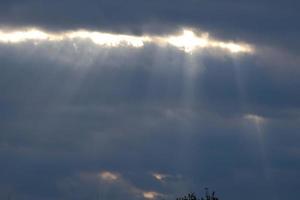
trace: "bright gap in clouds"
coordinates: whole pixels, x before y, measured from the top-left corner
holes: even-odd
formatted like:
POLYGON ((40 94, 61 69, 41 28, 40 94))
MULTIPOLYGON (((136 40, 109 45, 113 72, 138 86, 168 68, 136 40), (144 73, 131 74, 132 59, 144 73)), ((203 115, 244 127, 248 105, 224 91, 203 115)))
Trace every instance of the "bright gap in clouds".
POLYGON ((253 51, 249 44, 241 44, 232 42, 228 42, 220 41, 209 38, 209 34, 207 33, 202 33, 200 37, 196 35, 193 31, 184 29, 182 35, 176 36, 169 36, 166 41, 170 44, 182 49, 186 52, 188 53, 200 48, 218 48, 230 51, 232 53, 249 53, 253 51))
POLYGON ((17 43, 33 41, 35 42, 40 41, 57 42, 67 40, 86 39, 92 41, 94 44, 106 47, 117 47, 126 46, 136 48, 142 48, 145 44, 166 45, 170 45, 182 50, 187 53, 191 53, 196 50, 206 48, 213 48, 227 51, 231 53, 253 53, 253 48, 249 44, 243 43, 228 42, 214 39, 209 37, 209 33, 203 33, 199 35, 195 34, 192 30, 183 29, 182 34, 176 35, 159 36, 155 35, 149 35, 139 36, 107 33, 92 31, 85 30, 71 31, 59 33, 51 33, 47 32, 37 29, 29 29, 23 30, 11 31, 11 32, 0 30, 0 43, 17 43))

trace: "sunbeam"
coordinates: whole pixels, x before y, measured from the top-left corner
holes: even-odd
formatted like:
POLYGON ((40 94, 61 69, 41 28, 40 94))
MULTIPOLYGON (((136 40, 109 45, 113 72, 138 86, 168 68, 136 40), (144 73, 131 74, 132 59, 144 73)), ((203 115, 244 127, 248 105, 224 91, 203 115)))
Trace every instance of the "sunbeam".
POLYGON ((298 20, 300 16, 298 1, 255 0, 251 1, 169 0, 128 1, 106 0, 76 1, 68 0, 57 1, 35 0, 2 0, 0 8, 0 159, 0 200, 186 200, 223 200, 298 199, 300 195, 300 92, 300 46, 298 20))
POLYGON ((261 158, 264 176, 268 182, 271 177, 269 170, 267 154, 265 146, 264 136, 264 132, 263 128, 267 120, 263 117, 256 115, 252 114, 248 114, 243 117, 247 120, 254 126, 257 137, 258 143, 259 143, 259 147, 261 158))

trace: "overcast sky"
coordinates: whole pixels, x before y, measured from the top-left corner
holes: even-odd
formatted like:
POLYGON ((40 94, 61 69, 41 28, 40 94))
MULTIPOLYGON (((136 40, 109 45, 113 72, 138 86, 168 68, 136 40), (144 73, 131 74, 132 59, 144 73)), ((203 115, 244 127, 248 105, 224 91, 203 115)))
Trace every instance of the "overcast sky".
POLYGON ((300 38, 300 3, 296 0, 217 0, 92 0, 88 1, 70 0, 51 1, 41 0, 1 0, 0 6, 0 198, 15 200, 147 200, 172 200, 191 191, 202 196, 205 187, 212 188, 221 200, 231 200, 296 199, 300 197, 300 38))

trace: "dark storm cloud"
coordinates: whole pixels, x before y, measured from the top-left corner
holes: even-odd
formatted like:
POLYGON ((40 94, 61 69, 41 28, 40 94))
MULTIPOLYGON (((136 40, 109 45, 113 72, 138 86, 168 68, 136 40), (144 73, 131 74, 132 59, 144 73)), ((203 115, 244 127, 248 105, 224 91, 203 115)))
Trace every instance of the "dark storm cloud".
POLYGON ((299 2, 294 0, 282 1, 271 1, 267 0, 259 1, 237 1, 229 0, 225 1, 193 0, 182 1, 178 0, 142 1, 137 0, 117 1, 119 2, 107 0, 85 2, 68 0, 64 1, 52 1, 34 0, 32 1, 2 1, 0 8, 0 23, 5 26, 40 26, 47 29, 58 29, 62 30, 69 29, 85 28, 118 32, 128 32, 138 34, 145 32, 160 33, 171 32, 183 26, 189 26, 202 29, 222 38, 238 40, 244 40, 255 43, 281 46, 283 49, 294 49, 299 51, 299 40, 297 39, 299 34, 299 2))
POLYGON ((222 198, 239 198, 246 191, 252 191, 245 199, 257 198, 258 193, 263 197, 286 197, 286 191, 293 198, 298 196, 296 186, 300 181, 292 177, 298 176, 299 160, 295 159, 299 152, 297 131, 299 127, 299 96, 296 89, 299 82, 295 75, 300 72, 291 66, 288 70, 273 67, 272 62, 265 62, 263 54, 247 56, 235 56, 214 50, 206 50, 190 55, 171 47, 159 47, 151 45, 141 49, 121 48, 101 48, 89 43, 81 43, 76 49, 70 42, 33 44, 28 43, 14 45, 2 45, 0 49, 1 63, 0 81, 1 95, 1 129, 0 156, 4 163, 0 169, 2 179, 0 184, 3 198, 10 193, 21 199, 66 199, 95 198, 99 193, 104 198, 140 199, 143 191, 155 191, 164 195, 168 200, 191 190, 197 191, 206 186, 213 187, 222 194, 222 198), (97 175, 102 171, 110 171, 122 175, 122 181, 114 183, 100 183, 97 175), (155 172, 170 175, 163 183, 155 180, 151 174, 155 172), (260 129, 256 129, 257 123, 249 115, 264 117, 260 129), (280 190, 277 189, 283 184, 288 185, 280 190), (88 177, 82 178, 85 173, 88 177))
POLYGON ((170 33, 186 26, 206 31, 220 39, 243 41, 253 44, 256 49, 254 54, 235 55, 214 49, 199 50, 190 55, 169 46, 145 45, 141 50, 123 47, 113 48, 101 48, 87 41, 76 41, 77 48, 71 41, 9 44, 1 44, 0 49, 0 178, 0 199, 7 199, 9 195, 16 199, 28 200, 43 199, 47 200, 92 199, 99 197, 105 199, 143 199, 143 192, 156 191, 160 198, 171 199, 191 191, 199 192, 206 186, 216 189, 222 199, 279 199, 298 198, 300 160, 299 133, 300 100, 299 59, 299 1, 214 1, 180 0, 142 1, 135 0, 123 1, 37 1, 0 1, 0 26, 17 29, 30 26, 39 27, 49 30, 69 30, 85 28, 94 30, 139 34, 147 33, 160 34, 170 33), (100 172, 108 172, 118 175, 118 179, 113 181, 101 180, 100 172), (167 174, 162 182, 154 178, 153 173, 167 174))

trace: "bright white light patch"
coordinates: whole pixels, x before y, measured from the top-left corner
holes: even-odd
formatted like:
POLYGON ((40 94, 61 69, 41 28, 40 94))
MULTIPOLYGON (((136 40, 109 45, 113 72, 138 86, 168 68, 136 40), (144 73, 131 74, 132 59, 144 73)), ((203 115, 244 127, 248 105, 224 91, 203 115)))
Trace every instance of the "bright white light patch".
POLYGON ((81 31, 77 31, 75 32, 71 32, 67 34, 66 35, 67 38, 74 39, 78 38, 83 39, 89 39, 94 42, 94 43, 99 45, 115 47, 124 45, 125 46, 140 47, 144 46, 144 42, 150 42, 151 40, 150 38, 146 37, 141 37, 125 35, 120 35, 105 33, 95 32, 81 31))
POLYGON ((152 174, 155 179, 159 181, 163 181, 166 177, 167 178, 168 175, 158 173, 154 173, 152 174))
POLYGON ((252 121, 258 124, 259 124, 265 121, 265 118, 262 117, 257 115, 252 114, 248 114, 243 117, 246 119, 252 121))
POLYGON ((53 33, 44 32, 44 31, 36 29, 29 29, 25 30, 20 30, 9 32, 0 30, 0 43, 16 43, 34 41, 46 41, 50 42, 67 40, 68 41, 72 40, 72 41, 80 39, 93 41, 92 42, 97 45, 102 46, 109 48, 112 47, 118 48, 116 47, 126 46, 134 48, 139 48, 143 47, 146 43, 150 43, 158 45, 170 45, 180 49, 186 52, 186 53, 190 53, 198 49, 209 48, 213 48, 225 50, 231 53, 249 53, 253 52, 253 48, 248 45, 249 44, 220 41, 210 38, 208 33, 203 33, 198 36, 193 31, 189 30, 183 30, 183 33, 180 35, 174 35, 164 36, 150 35, 140 36, 117 34, 99 32, 84 30, 53 33))
POLYGON ((18 43, 33 40, 47 40, 51 41, 56 40, 62 40, 63 38, 62 36, 58 35, 52 35, 48 33, 35 29, 29 29, 31 30, 21 31, 9 32, 5 32, 0 30, 0 42, 7 43, 18 43))
POLYGON ((145 199, 152 199, 156 198, 159 194, 156 192, 144 192, 143 195, 145 199))
POLYGON ((118 179, 118 175, 111 172, 105 171, 103 173, 102 171, 99 175, 100 178, 105 181, 109 182, 113 182, 117 180, 118 179))
POLYGON ((189 30, 183 30, 183 34, 178 36, 171 36, 167 38, 167 42, 171 44, 184 50, 185 52, 190 53, 194 50, 204 48, 218 48, 227 50, 231 52, 232 53, 239 53, 243 52, 244 53, 248 53, 252 52, 252 48, 249 45, 245 44, 240 44, 231 42, 227 43, 222 41, 218 41, 213 39, 210 39, 208 33, 202 33, 200 37, 195 35, 195 33, 189 30))
POLYGON ((186 52, 190 52, 197 48, 203 48, 208 46, 208 34, 205 34, 201 37, 200 38, 195 36, 195 34, 191 31, 187 30, 183 30, 183 35, 177 36, 171 36, 167 38, 167 42, 177 47, 181 48, 186 52))

